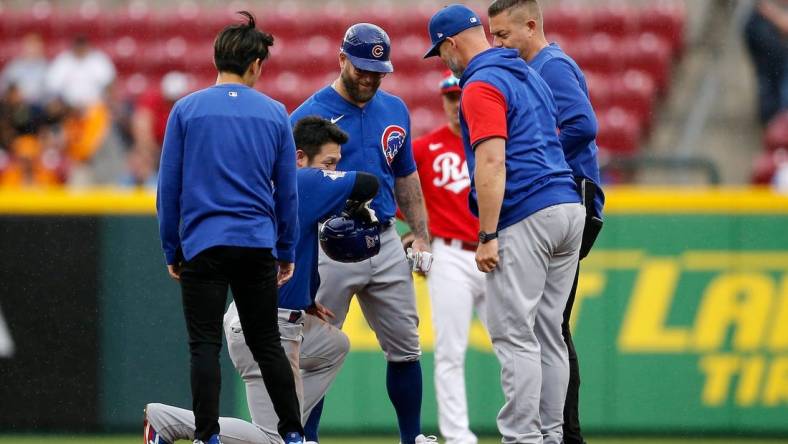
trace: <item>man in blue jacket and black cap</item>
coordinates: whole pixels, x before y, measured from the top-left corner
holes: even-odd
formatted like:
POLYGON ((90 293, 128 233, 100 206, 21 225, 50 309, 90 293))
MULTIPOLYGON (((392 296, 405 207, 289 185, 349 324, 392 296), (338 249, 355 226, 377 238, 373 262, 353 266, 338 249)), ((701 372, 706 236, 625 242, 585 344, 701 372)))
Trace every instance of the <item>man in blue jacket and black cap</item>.
POLYGON ((576 271, 585 215, 571 170, 566 161, 556 131, 556 106, 547 84, 511 49, 491 48, 478 15, 464 5, 451 5, 436 13, 428 23, 432 46, 425 57, 439 56, 459 79, 463 90, 460 107, 461 130, 472 182, 469 205, 480 221, 479 244, 476 255, 477 267, 487 274, 488 324, 495 352, 502 366, 501 380, 506 401, 498 416, 498 426, 505 443, 561 443, 564 404, 569 376, 567 350, 561 331, 563 313, 576 271))

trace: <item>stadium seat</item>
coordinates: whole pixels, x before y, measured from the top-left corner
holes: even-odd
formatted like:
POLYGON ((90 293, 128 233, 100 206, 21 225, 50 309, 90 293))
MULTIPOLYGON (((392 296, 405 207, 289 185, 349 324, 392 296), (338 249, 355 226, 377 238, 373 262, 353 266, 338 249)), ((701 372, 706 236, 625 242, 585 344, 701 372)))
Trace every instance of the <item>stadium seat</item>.
POLYGON ((624 69, 633 69, 643 71, 649 74, 654 81, 659 93, 662 94, 666 91, 670 80, 671 69, 670 62, 670 49, 667 43, 652 33, 644 33, 632 39, 628 39, 622 44, 623 62, 624 69))
POLYGON ((649 32, 657 34, 666 41, 670 42, 671 48, 671 53, 675 56, 680 56, 683 50, 684 42, 684 32, 686 17, 686 12, 682 3, 674 0, 662 0, 652 2, 639 11, 640 18, 639 19, 641 32, 649 32))
POLYGON ((625 3, 614 3, 594 9, 592 13, 592 18, 590 27, 592 32, 605 33, 617 37, 621 37, 633 34, 638 31, 638 16, 637 11, 625 3))
POLYGON ((130 7, 125 9, 108 14, 106 20, 106 35, 103 37, 112 39, 127 36, 131 36, 141 41, 148 40, 156 40, 155 28, 152 19, 152 14, 146 9, 142 7, 130 7))
POLYGON ((128 35, 103 41, 98 44, 99 49, 105 51, 112 60, 115 65, 117 71, 122 74, 129 74, 135 71, 140 61, 146 58, 139 56, 145 52, 141 49, 141 43, 134 37, 128 35))
POLYGON ((611 90, 615 86, 611 84, 610 77, 589 71, 585 73, 586 80, 591 102, 597 114, 611 106, 611 90))
POLYGON ((106 25, 107 15, 96 9, 88 9, 85 11, 69 11, 58 14, 58 18, 53 22, 53 35, 59 38, 68 39, 78 35, 82 35, 91 36, 93 40, 101 40, 105 38, 107 32, 106 25))
POLYGON ((46 40, 51 39, 55 37, 54 28, 54 20, 52 7, 47 3, 42 2, 31 8, 24 10, 13 10, 3 13, 4 18, 2 23, 4 38, 18 38, 30 33, 36 33, 46 40))
POLYGON ((623 154, 632 154, 638 150, 641 134, 637 119, 625 110, 621 108, 614 107, 598 115, 599 125, 599 130, 597 138, 597 146, 608 151, 623 154))
POLYGON ((609 34, 601 33, 596 33, 586 40, 581 39, 575 40, 575 45, 567 50, 569 55, 573 57, 578 64, 582 69, 607 74, 615 74, 621 70, 622 62, 620 54, 621 50, 609 34))
POLYGON ((613 86, 609 91, 609 105, 613 107, 618 107, 625 110, 633 115, 637 118, 640 125, 645 133, 649 132, 653 119, 654 102, 656 95, 656 88, 654 82, 646 73, 636 70, 628 70, 623 75, 613 78, 613 86))
POLYGON ((544 25, 546 33, 555 33, 567 36, 571 38, 578 38, 587 35, 591 22, 589 12, 578 6, 565 3, 555 7, 546 8, 544 12, 544 25))

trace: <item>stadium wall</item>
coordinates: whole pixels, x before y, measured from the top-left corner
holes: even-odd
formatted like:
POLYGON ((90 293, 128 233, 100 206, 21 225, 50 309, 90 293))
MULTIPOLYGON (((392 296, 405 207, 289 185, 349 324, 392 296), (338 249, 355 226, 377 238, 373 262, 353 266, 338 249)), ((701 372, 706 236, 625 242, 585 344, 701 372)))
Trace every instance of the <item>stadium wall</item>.
MULTIPOLYGON (((757 189, 692 190, 619 188, 609 191, 605 227, 593 253, 584 261, 573 321, 583 375, 581 404, 582 422, 588 431, 604 433, 788 433, 788 295, 788 197, 757 189)), ((166 276, 159 247, 152 194, 105 191, 74 194, 62 191, 47 193, 0 192, 0 399, 15 401, 0 403, 0 430, 132 430, 140 425, 142 405, 153 400, 189 407, 188 356, 178 286, 166 276)), ((327 399, 323 422, 323 432, 394 432, 395 417, 384 388, 385 363, 374 338, 355 303, 344 328, 351 338, 353 351, 327 399)), ((495 416, 503 400, 497 380, 499 369, 483 327, 474 321, 466 366, 471 423, 476 431, 495 433, 495 416)), ((437 431, 432 375, 433 332, 425 282, 416 278, 425 373, 424 430, 437 431)), ((224 354, 223 414, 247 417, 243 388, 224 354)))

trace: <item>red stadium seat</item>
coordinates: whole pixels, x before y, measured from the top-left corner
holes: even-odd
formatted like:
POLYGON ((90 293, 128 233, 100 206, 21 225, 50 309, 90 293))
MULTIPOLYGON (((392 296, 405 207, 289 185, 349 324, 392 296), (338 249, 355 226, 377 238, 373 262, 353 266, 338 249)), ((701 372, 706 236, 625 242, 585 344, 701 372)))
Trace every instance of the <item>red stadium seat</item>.
POLYGON ((615 3, 595 9, 592 14, 591 31, 596 32, 609 34, 613 36, 620 37, 633 34, 638 31, 638 12, 625 3, 615 3))
POLYGON ((623 64, 626 69, 634 69, 646 72, 651 76, 657 86, 657 90, 661 93, 665 92, 669 83, 671 75, 671 66, 670 49, 666 42, 653 33, 646 33, 624 42, 622 50, 623 56, 623 64))
POLYGON ((788 149, 788 111, 784 111, 772 119, 767 126, 764 139, 764 144, 766 149, 772 152, 782 148, 788 149))
POLYGON ((684 45, 684 33, 686 18, 686 11, 682 2, 671 0, 661 0, 654 2, 640 10, 640 20, 639 18, 641 32, 651 32, 657 34, 670 43, 671 47, 671 55, 680 56, 684 45))
POLYGON ((625 110, 633 115, 638 119, 639 124, 643 129, 647 133, 651 126, 653 119, 654 106, 656 95, 656 88, 652 79, 645 72, 634 70, 629 70, 622 75, 615 78, 613 82, 614 87, 610 88, 609 104, 614 107, 618 107, 625 110))
POLYGON ((612 152, 624 154, 631 154, 637 151, 639 147, 641 132, 637 119, 625 110, 620 108, 611 108, 611 109, 598 115, 599 125, 599 130, 597 138, 597 145, 601 148, 612 152))
POLYGON ((597 33, 587 40, 583 40, 579 39, 575 41, 575 46, 568 50, 568 54, 575 59, 581 69, 607 74, 614 74, 619 72, 622 67, 621 58, 620 54, 621 50, 613 39, 607 34, 601 33, 597 33))
POLYGON ((53 31, 54 35, 60 38, 68 39, 78 35, 90 36, 94 40, 101 40, 105 38, 107 32, 106 25, 108 16, 96 7, 86 8, 84 7, 80 10, 75 10, 59 13, 57 18, 53 23, 53 31))
POLYGON ((30 8, 23 10, 14 10, 4 13, 3 26, 3 33, 7 37, 15 37, 19 38, 27 34, 34 33, 39 35, 46 40, 50 39, 54 37, 54 11, 49 3, 41 2, 30 8))
POLYGON ((126 36, 131 36, 141 41, 148 40, 154 40, 157 38, 153 21, 152 16, 148 10, 140 6, 138 7, 131 7, 127 10, 117 11, 108 15, 106 20, 107 38, 114 39, 126 36))
POLYGON ((140 61, 145 59, 147 56, 142 48, 140 42, 135 38, 128 35, 109 40, 106 40, 98 45, 100 49, 106 52, 115 65, 117 71, 121 74, 129 74, 137 70, 140 61))
POLYGON ((591 102, 597 114, 611 106, 611 90, 615 87, 611 84, 610 77, 592 72, 589 71, 585 73, 586 80, 591 102))
POLYGON ((591 23, 589 11, 575 5, 565 4, 544 9, 544 27, 546 33, 555 33, 568 36, 571 38, 578 38, 587 35, 590 28, 591 23))

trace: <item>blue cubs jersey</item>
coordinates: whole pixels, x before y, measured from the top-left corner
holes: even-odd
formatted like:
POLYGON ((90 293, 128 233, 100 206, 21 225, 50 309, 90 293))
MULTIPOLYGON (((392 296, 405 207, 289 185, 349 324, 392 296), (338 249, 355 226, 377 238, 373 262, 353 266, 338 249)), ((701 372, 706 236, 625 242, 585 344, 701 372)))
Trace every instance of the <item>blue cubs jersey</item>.
POLYGON ((394 196, 395 178, 408 176, 417 170, 412 152, 409 115, 406 104, 399 98, 379 89, 371 101, 361 108, 347 101, 331 86, 327 86, 310 97, 290 115, 290 120, 292 125, 302 118, 314 115, 329 119, 349 135, 349 141, 342 146, 342 156, 337 169, 344 171, 362 171, 377 176, 381 185, 378 195, 374 198, 371 205, 381 221, 394 218, 397 207, 394 196))
POLYGON ((297 171, 299 235, 296 247, 296 258, 294 274, 290 281, 279 289, 279 307, 294 310, 303 310, 313 303, 320 281, 318 271, 318 222, 342 211, 346 201, 353 189, 356 178, 356 172, 346 172, 322 170, 311 168, 302 168, 297 171))

